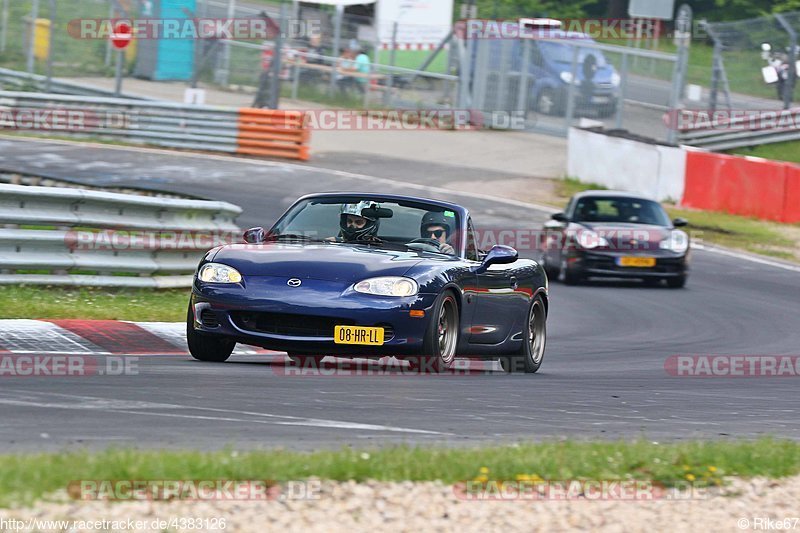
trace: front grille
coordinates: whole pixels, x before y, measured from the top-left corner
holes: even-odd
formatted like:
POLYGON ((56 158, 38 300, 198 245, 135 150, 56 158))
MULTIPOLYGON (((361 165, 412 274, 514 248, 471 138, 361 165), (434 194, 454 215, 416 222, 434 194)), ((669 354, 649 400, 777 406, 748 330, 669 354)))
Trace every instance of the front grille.
POLYGON ((353 320, 307 315, 300 315, 260 312, 232 312, 231 316, 236 326, 242 329, 262 333, 289 336, 312 337, 333 337, 335 325, 356 325, 353 320))
POLYGON ((375 325, 378 327, 382 327, 384 330, 384 342, 387 342, 393 339, 395 334, 393 326, 389 324, 383 323, 375 325))
POLYGON ((219 326, 219 321, 217 315, 212 311, 206 310, 202 310, 200 317, 200 321, 204 327, 211 328, 215 328, 219 326))

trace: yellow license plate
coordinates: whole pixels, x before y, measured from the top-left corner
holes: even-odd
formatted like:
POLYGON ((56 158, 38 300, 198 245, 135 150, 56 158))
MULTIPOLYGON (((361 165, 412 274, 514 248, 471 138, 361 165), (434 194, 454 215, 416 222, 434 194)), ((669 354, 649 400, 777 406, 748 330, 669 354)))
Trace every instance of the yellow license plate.
POLYGON ((623 267, 631 267, 648 268, 652 268, 656 266, 656 259, 647 257, 620 257, 619 260, 619 265, 623 267))
POLYGON ((336 344, 367 345, 382 345, 384 342, 384 329, 380 327, 339 326, 335 326, 334 331, 334 341, 336 344))

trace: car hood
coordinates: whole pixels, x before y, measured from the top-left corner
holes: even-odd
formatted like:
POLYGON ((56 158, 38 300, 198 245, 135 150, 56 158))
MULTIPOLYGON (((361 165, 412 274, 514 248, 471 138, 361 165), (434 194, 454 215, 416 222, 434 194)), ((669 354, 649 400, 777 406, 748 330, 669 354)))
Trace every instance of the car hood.
POLYGON ((259 245, 245 244, 235 244, 222 247, 213 257, 213 261, 234 267, 244 276, 271 276, 291 278, 352 282, 373 276, 402 275, 423 259, 416 253, 340 244, 305 244, 268 243, 259 245))

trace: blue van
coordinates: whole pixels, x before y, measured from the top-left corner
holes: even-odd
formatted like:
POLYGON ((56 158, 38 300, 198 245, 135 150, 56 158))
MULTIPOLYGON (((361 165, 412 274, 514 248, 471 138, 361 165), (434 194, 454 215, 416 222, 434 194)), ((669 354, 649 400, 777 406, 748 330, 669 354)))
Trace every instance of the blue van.
POLYGON ((579 47, 577 75, 573 78, 572 67, 575 46, 582 43, 595 44, 594 40, 584 34, 552 30, 550 33, 554 39, 542 40, 532 39, 530 72, 533 77, 530 92, 531 107, 542 114, 559 115, 565 113, 569 84, 575 84, 576 112, 580 113, 593 110, 601 117, 607 117, 614 114, 619 104, 620 85, 621 79, 614 66, 609 63, 600 49, 579 47), (566 40, 573 44, 565 44, 566 40))
MULTIPOLYGON (((533 37, 513 38, 513 46, 504 46, 501 39, 485 41, 477 46, 489 46, 489 75, 493 78, 489 83, 496 83, 495 78, 499 75, 511 75, 512 71, 519 74, 524 51, 523 42, 530 42, 530 57, 527 69, 529 75, 528 86, 528 109, 547 115, 563 115, 566 111, 570 83, 574 85, 575 115, 594 115, 605 118, 614 114, 619 106, 621 77, 600 49, 579 46, 597 44, 594 40, 586 34, 575 32, 566 32, 560 29, 547 29, 546 38, 533 37), (578 47, 577 74, 573 79, 573 60, 576 46, 578 47)), ((473 64, 475 66, 478 53, 475 47, 473 51, 473 64)), ((481 75, 473 70, 473 76, 481 75)))

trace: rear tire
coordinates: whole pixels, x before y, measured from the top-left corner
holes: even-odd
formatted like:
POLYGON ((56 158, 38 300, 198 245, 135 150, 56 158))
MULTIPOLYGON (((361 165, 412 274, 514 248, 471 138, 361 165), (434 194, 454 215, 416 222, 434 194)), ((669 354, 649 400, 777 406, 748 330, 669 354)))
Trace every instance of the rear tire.
POLYGON ((536 296, 532 302, 528 312, 523 342, 518 354, 506 357, 500 358, 500 364, 504 371, 510 373, 522 372, 527 373, 536 373, 540 368, 544 358, 546 343, 546 315, 545 306, 541 296, 536 296))
POLYGON ((546 254, 542 254, 540 262, 544 270, 547 275, 548 279, 554 280, 559 279, 560 269, 549 264, 546 258, 546 254))
POLYGON ((434 312, 424 338, 423 347, 423 355, 406 359, 414 370, 421 373, 439 373, 444 372, 451 368, 454 362, 459 339, 459 329, 460 325, 458 304, 452 292, 446 291, 439 296, 434 305, 434 312))
POLYGON ((194 319, 191 304, 188 310, 187 317, 186 334, 188 347, 192 357, 198 360, 208 362, 224 362, 229 358, 236 344, 236 342, 223 337, 217 337, 198 334, 194 328, 194 319))

